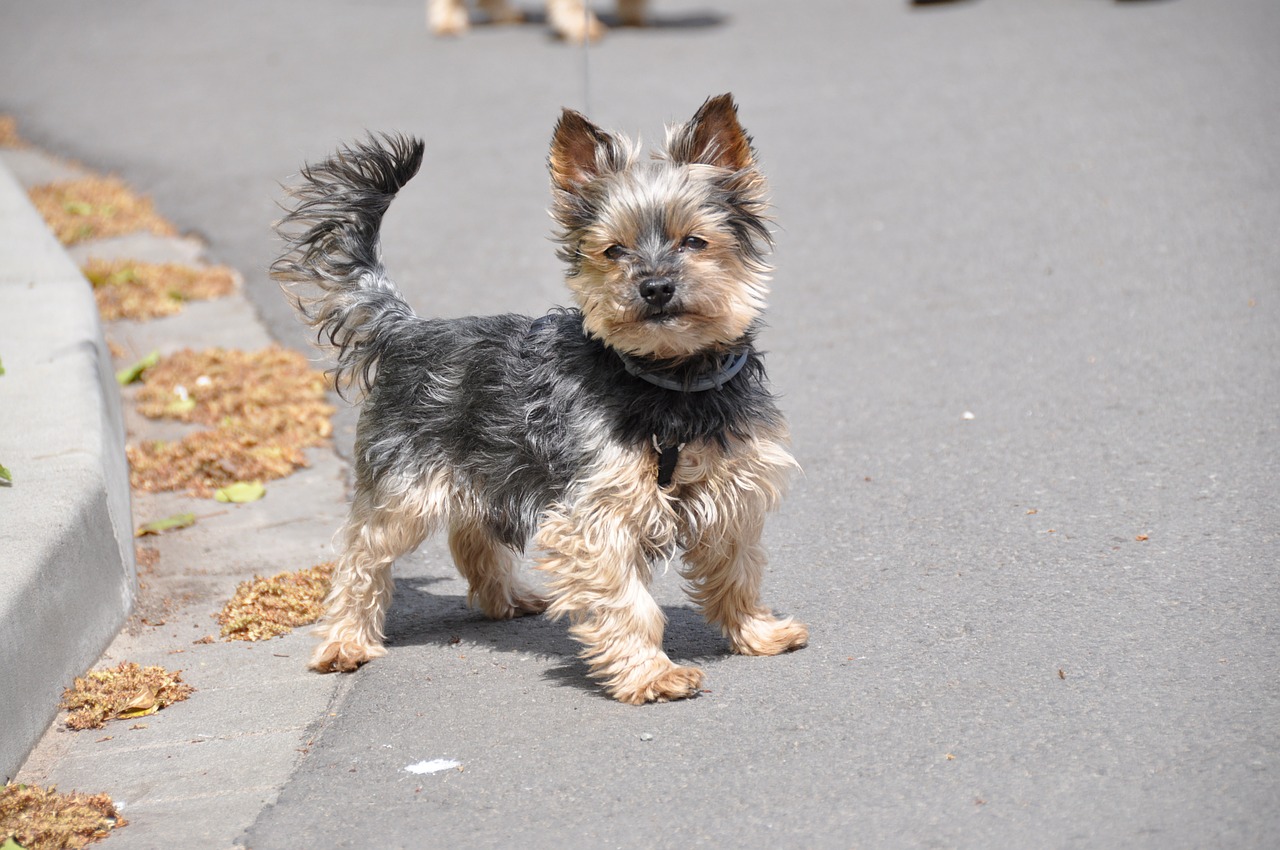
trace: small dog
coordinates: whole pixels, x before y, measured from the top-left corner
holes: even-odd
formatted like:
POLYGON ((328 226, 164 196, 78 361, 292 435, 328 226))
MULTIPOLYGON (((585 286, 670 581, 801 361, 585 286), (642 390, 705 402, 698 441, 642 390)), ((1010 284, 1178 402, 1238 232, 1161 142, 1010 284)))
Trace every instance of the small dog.
POLYGON ((765 302, 771 236, 766 223, 765 181, 730 94, 708 99, 689 123, 669 128, 663 150, 642 160, 637 143, 599 128, 577 112, 565 109, 555 129, 549 157, 559 249, 578 309, 561 309, 536 319, 515 315, 445 320, 417 317, 383 270, 378 245, 380 222, 392 199, 421 166, 423 143, 398 136, 373 137, 303 171, 296 206, 278 226, 290 247, 271 268, 319 339, 336 350, 335 379, 365 391, 355 447, 355 493, 311 668, 347 671, 384 654, 383 625, 392 594, 391 564, 443 527, 457 568, 469 583, 468 601, 493 619, 541 613, 568 618, 591 672, 615 699, 634 704, 693 696, 704 678, 701 669, 674 664, 662 650, 664 615, 647 590, 654 562, 682 550, 688 593, 739 654, 770 656, 807 645, 807 626, 774 616, 758 599, 766 559, 760 540, 765 513, 779 501, 792 467, 786 424, 764 382, 764 366, 753 342, 765 302), (519 578, 517 557, 531 538, 539 552, 536 566, 547 575, 545 596, 519 578))
MULTIPOLYGON (((547 20, 557 35, 570 42, 597 41, 603 37, 607 29, 583 0, 546 0, 547 20)), ((427 0, 427 23, 433 33, 444 36, 460 35, 470 28, 470 20, 466 0, 427 0)), ((518 23, 524 19, 522 12, 509 4, 508 0, 478 0, 479 9, 494 23, 518 23)), ((620 22, 628 26, 642 26, 645 21, 645 0, 618 0, 617 9, 620 22)))

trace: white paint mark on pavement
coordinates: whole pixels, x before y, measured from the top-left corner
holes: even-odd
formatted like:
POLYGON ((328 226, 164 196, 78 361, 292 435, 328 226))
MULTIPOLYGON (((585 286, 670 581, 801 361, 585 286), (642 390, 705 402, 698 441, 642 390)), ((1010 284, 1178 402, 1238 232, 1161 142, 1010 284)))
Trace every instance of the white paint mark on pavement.
POLYGON ((431 774, 455 768, 461 767, 461 762, 449 759, 435 759, 431 760, 426 760, 407 766, 404 770, 416 774, 431 774))

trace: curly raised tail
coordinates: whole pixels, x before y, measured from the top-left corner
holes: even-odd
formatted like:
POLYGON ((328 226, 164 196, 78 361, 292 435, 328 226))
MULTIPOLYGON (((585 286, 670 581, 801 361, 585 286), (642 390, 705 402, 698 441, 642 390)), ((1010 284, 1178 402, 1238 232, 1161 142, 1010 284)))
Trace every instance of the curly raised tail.
POLYGON ((400 135, 384 134, 344 147, 319 165, 303 166, 301 184, 290 191, 295 206, 275 227, 288 246, 286 252, 271 265, 271 276, 280 282, 303 320, 316 330, 317 341, 335 348, 337 361, 332 373, 339 389, 354 384, 367 392, 380 356, 393 330, 415 314, 386 273, 379 255, 379 232, 382 218, 398 191, 419 171, 423 156, 423 141, 400 135))

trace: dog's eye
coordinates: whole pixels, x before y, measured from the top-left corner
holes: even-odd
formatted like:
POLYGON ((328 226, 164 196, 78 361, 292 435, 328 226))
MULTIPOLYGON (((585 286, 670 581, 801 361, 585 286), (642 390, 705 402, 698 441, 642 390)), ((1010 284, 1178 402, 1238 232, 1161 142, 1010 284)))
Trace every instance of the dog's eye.
POLYGON ((622 246, 617 244, 611 246, 604 251, 604 256, 611 261, 615 261, 621 258, 626 253, 626 249, 622 246))
POLYGON ((703 239, 697 236, 689 235, 681 242, 681 251, 686 249, 696 251, 700 250, 706 247, 708 243, 703 239))

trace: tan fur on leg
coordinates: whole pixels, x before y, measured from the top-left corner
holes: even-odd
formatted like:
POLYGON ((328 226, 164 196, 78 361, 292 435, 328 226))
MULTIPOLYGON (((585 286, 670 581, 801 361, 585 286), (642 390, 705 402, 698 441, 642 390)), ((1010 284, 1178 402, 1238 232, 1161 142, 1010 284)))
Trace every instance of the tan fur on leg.
POLYGON ((746 655, 775 655, 808 645, 808 628, 790 618, 778 619, 758 601, 765 560, 764 550, 756 540, 722 542, 717 546, 700 545, 687 551, 685 575, 690 581, 690 596, 700 605, 708 621, 719 626, 735 652, 746 655))
POLYGON ((767 556, 759 542, 766 512, 778 502, 785 488, 787 474, 796 464, 784 447, 785 433, 731 444, 727 453, 716 447, 705 447, 691 456, 687 474, 696 480, 681 493, 685 527, 682 534, 686 547, 684 576, 689 580, 689 592, 710 622, 719 626, 735 652, 748 655, 774 655, 807 645, 808 628, 790 618, 776 619, 758 598, 767 556))
POLYGON ((308 665, 319 672, 350 672, 369 660, 385 655, 383 626, 392 596, 391 568, 397 558, 416 549, 444 512, 449 489, 442 475, 427 482, 404 486, 384 495, 378 503, 368 490, 357 493, 342 535, 343 549, 333 575, 331 590, 326 600, 326 614, 316 631, 322 638, 308 665))
POLYGON ((470 26, 469 16, 464 0, 427 0, 426 12, 428 28, 437 35, 448 36, 460 35, 466 32, 470 26))
POLYGON ((492 619, 505 619, 544 612, 548 601, 518 578, 517 571, 518 564, 513 552, 494 538, 480 523, 455 518, 450 526, 449 546, 458 570, 469 582, 468 603, 478 608, 492 619))
POLYGON ((667 501, 656 493, 653 462, 646 454, 612 448, 571 505, 560 505, 548 512, 535 540, 546 553, 537 566, 550 575, 549 588, 554 598, 547 611, 554 617, 569 616, 572 635, 582 643, 592 676, 602 679, 607 692, 621 701, 635 704, 693 696, 703 680, 700 669, 675 665, 661 649, 665 618, 647 589, 650 558, 674 543, 675 518, 667 501))
POLYGON ((605 34, 606 28, 593 13, 589 11, 581 0, 548 0, 546 5, 548 20, 554 31, 568 41, 579 43, 586 41, 592 42, 597 41, 605 34))

